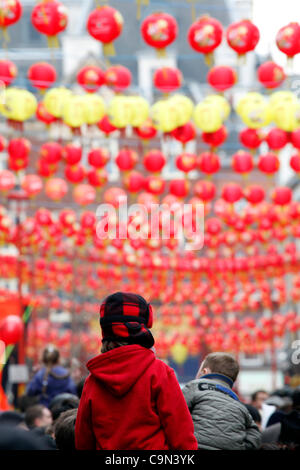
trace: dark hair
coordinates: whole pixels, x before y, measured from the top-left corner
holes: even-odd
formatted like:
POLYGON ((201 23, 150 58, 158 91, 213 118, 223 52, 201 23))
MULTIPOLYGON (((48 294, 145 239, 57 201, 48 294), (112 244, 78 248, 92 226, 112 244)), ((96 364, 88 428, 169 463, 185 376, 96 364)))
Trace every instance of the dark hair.
POLYGON ((77 413, 77 408, 73 409, 61 413, 54 426, 54 430, 56 445, 59 450, 75 450, 75 425, 77 413))
POLYGON ((40 397, 36 396, 23 395, 18 398, 18 403, 17 401, 18 407, 23 414, 28 408, 33 406, 39 403, 39 398, 40 397))
POLYGON ((257 396, 259 393, 263 393, 268 395, 268 393, 264 390, 259 390, 255 391, 255 392, 251 394, 251 401, 254 402, 256 401, 257 397, 257 396))
POLYGON ((56 421, 62 413, 66 411, 71 410, 78 408, 79 402, 79 398, 75 395, 71 395, 70 397, 66 398, 63 399, 54 403, 50 408, 53 418, 54 421, 56 421))
POLYGON ((0 413, 0 423, 1 425, 10 426, 17 426, 22 423, 24 423, 24 415, 21 413, 14 411, 6 411, 0 413))
POLYGON ((28 427, 31 428, 35 426, 35 420, 43 417, 43 412, 46 407, 44 405, 38 404, 28 408, 25 413, 25 422, 28 427))
POLYGON ((76 387, 77 394, 80 399, 82 394, 82 393, 86 378, 82 378, 84 379, 81 379, 78 383, 76 387))
POLYGON ((10 426, 0 425, 0 450, 51 450, 41 439, 41 438, 35 435, 31 432, 18 428, 13 428, 10 426))
POLYGON ((244 404, 252 418, 253 418, 254 422, 260 424, 261 422, 261 416, 258 410, 253 406, 249 404, 244 404))
POLYGON ((59 351, 55 346, 50 345, 48 346, 47 346, 43 352, 43 354, 42 359, 44 364, 50 366, 57 364, 60 356, 59 351))
POLYGON ((130 343, 125 341, 113 341, 103 340, 102 342, 101 353, 109 352, 110 351, 114 349, 119 347, 126 346, 130 345, 130 343))
POLYGON ((204 360, 201 367, 203 369, 208 368, 214 373, 219 373, 224 375, 235 381, 239 372, 239 365, 236 359, 231 355, 227 353, 219 352, 215 352, 207 355, 204 360))

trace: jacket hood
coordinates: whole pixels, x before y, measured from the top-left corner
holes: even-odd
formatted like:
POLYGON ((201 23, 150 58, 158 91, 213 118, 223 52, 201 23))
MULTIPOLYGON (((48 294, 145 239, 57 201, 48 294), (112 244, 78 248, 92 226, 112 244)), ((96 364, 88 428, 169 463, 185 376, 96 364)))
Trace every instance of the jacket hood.
POLYGON ((138 345, 128 345, 119 347, 113 350, 99 355, 87 362, 87 367, 91 374, 93 376, 103 384, 113 395, 118 396, 125 395, 145 372, 155 360, 155 355, 153 351, 138 345))

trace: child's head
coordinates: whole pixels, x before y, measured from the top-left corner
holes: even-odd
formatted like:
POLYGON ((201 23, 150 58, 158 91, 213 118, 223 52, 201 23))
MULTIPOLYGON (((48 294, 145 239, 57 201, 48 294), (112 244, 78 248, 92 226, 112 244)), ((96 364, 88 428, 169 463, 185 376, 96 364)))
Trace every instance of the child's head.
POLYGON ((118 292, 107 297, 102 304, 100 310, 100 323, 102 331, 102 352, 106 352, 120 346, 132 344, 137 344, 150 349, 154 344, 154 338, 149 330, 152 326, 153 318, 152 309, 151 305, 147 303, 145 299, 137 294, 118 292))
POLYGON ((226 376, 230 378, 234 383, 239 373, 239 365, 235 358, 231 355, 227 353, 219 352, 214 352, 216 353, 211 353, 206 356, 201 365, 196 378, 199 378, 204 375, 212 373, 218 373, 226 376))

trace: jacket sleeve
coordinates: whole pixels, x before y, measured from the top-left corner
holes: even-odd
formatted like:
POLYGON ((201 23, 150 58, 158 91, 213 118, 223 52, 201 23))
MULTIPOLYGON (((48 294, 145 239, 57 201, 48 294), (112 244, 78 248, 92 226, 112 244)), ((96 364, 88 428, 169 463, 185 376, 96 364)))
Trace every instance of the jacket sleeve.
POLYGON ((93 432, 92 419, 91 404, 88 393, 88 378, 84 386, 78 409, 75 425, 75 444, 76 450, 96 450, 96 440, 93 432))
POLYGON ((257 449, 260 447, 261 443, 261 433, 250 414, 248 412, 248 415, 246 419, 246 429, 245 446, 245 450, 252 450, 257 449))
POLYGON ((157 399, 157 409, 166 437, 170 449, 183 450, 197 450, 198 448, 197 442, 194 433, 194 428, 192 419, 174 372, 172 369, 168 369, 165 377, 161 383, 157 399))

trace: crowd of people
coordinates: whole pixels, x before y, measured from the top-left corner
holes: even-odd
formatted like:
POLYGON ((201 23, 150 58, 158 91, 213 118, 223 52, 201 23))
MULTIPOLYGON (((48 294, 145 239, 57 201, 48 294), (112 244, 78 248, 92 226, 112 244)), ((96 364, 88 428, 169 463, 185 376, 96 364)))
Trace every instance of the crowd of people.
POLYGON ((204 358, 193 380, 181 387, 173 370, 167 364, 156 357, 151 329, 153 320, 152 307, 140 295, 118 292, 107 297, 100 307, 100 322, 102 333, 102 352, 87 363, 87 373, 85 377, 76 376, 60 365, 59 349, 50 345, 44 351, 42 365, 27 385, 26 394, 19 398, 17 410, 0 412, 0 450, 26 449, 33 450, 246 450, 300 450, 300 389, 285 388, 269 394, 261 389, 252 394, 250 403, 243 403, 233 387, 239 373, 239 364, 232 355, 221 352, 210 353, 204 358))

